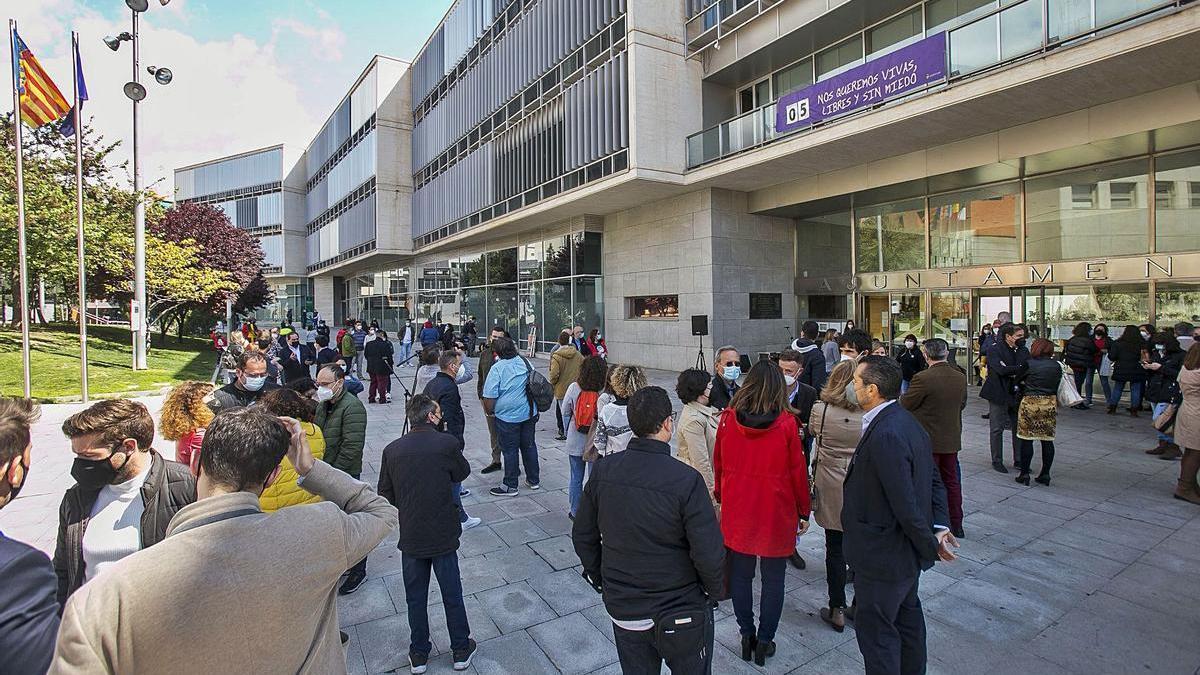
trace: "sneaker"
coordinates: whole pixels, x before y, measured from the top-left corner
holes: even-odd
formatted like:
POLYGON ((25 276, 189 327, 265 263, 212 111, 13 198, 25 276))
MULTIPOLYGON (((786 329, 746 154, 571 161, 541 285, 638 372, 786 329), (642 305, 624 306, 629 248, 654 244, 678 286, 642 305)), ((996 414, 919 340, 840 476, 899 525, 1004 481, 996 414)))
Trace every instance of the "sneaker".
POLYGON ((474 639, 469 639, 467 648, 459 650, 453 650, 453 669, 456 671, 463 671, 470 667, 473 657, 477 650, 477 644, 474 639))
POLYGON ((427 672, 428 656, 424 655, 410 653, 409 656, 410 668, 410 672, 417 675, 427 672))
POLYGON ((461 527, 463 531, 468 530, 481 524, 482 520, 478 517, 468 517, 466 520, 461 522, 461 527))
POLYGON ((338 591, 338 595, 348 595, 357 591, 365 581, 365 573, 354 571, 349 574, 346 579, 340 587, 338 591))
POLYGON ((559 441, 563 441, 567 440, 567 438, 565 434, 560 433, 556 436, 555 440, 559 441))
POLYGON ((471 495, 471 490, 466 488, 461 488, 459 494, 460 497, 467 497, 471 495))
POLYGON ((498 471, 502 468, 502 464, 498 463, 492 463, 483 468, 481 471, 482 474, 486 474, 498 471))
POLYGON ((502 485, 500 486, 494 487, 489 490, 490 495, 500 497, 516 496, 520 493, 517 488, 511 488, 502 485))
POLYGON ((540 490, 540 483, 532 483, 528 481, 523 482, 527 488, 531 490, 540 490))

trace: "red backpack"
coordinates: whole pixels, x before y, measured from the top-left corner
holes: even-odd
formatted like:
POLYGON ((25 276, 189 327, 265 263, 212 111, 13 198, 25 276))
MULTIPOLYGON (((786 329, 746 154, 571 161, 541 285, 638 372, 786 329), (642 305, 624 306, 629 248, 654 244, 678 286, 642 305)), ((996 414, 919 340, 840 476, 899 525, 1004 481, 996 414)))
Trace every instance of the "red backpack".
POLYGON ((582 391, 576 401, 573 417, 573 420, 577 430, 581 433, 588 433, 595 420, 597 410, 596 410, 599 392, 589 391, 582 391))

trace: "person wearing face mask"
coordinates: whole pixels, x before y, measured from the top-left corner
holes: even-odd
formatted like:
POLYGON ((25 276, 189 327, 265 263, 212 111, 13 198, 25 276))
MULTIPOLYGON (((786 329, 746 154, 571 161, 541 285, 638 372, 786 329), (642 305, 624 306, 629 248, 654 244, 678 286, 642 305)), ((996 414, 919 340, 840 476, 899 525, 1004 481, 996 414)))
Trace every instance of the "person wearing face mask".
POLYGON ((870 352, 872 344, 872 339, 865 331, 850 329, 844 333, 837 339, 840 357, 840 361, 856 361, 870 352))
POLYGON ((716 351, 714 366, 715 375, 712 380, 709 405, 718 410, 723 410, 727 406, 739 387, 738 380, 741 376, 740 356, 738 350, 732 346, 722 346, 716 351))
POLYGON ((863 414, 863 432, 846 473, 841 521, 844 528, 843 547, 847 562, 855 572, 856 636, 867 673, 924 673, 926 668, 926 629, 919 594, 920 575, 939 559, 948 562, 957 558, 950 549, 958 544, 946 525, 948 518, 945 492, 933 462, 930 438, 914 416, 897 403, 902 377, 898 363, 886 357, 867 356, 858 365, 852 382, 863 414))
POLYGON ((299 334, 293 331, 286 336, 286 348, 280 355, 282 378, 284 383, 294 379, 311 378, 311 366, 315 364, 316 357, 313 351, 308 345, 302 344, 299 334))
POLYGON ((267 355, 260 351, 247 351, 239 357, 234 381, 214 391, 207 403, 214 414, 223 410, 254 405, 263 394, 279 387, 268 376, 267 355))
POLYGON ((1073 329, 1072 336, 1066 343, 1063 350, 1063 362, 1072 370, 1076 388, 1084 397, 1084 401, 1075 407, 1079 409, 1086 409, 1090 407, 1092 389, 1091 374, 1099 352, 1093 339, 1091 325, 1086 322, 1080 322, 1073 329))
POLYGON ((914 334, 909 334, 904 337, 903 346, 896 358, 902 369, 902 393, 907 392, 913 378, 928 367, 925 357, 917 343, 917 339, 914 334))
POLYGON ((595 355, 607 360, 608 354, 607 347, 599 328, 594 328, 590 331, 587 343, 589 355, 595 355))
MULTIPOLYGON (((365 406, 357 397, 346 391, 346 372, 341 366, 333 365, 321 369, 316 379, 318 404, 315 418, 316 424, 320 427, 326 443, 324 461, 357 480, 361 474, 367 417, 365 406)), ((350 569, 345 581, 337 592, 341 595, 347 595, 359 589, 366 577, 366 555, 350 569)))
POLYGON ((784 602, 786 565, 795 550, 796 535, 807 532, 810 512, 810 495, 807 463, 801 442, 796 410, 790 406, 783 372, 773 363, 761 361, 752 368, 745 381, 721 415, 714 448, 713 463, 716 501, 721 504, 721 528, 730 559, 730 591, 741 637, 741 659, 763 666, 776 652, 774 641, 784 602), (762 580, 757 627, 755 621, 752 582, 758 569, 762 580))
POLYGON ((1105 324, 1097 323, 1093 330, 1093 342, 1096 348, 1097 352, 1094 358, 1093 367, 1086 376, 1085 389, 1085 402, 1090 406, 1093 400, 1093 375, 1098 375, 1102 387, 1105 403, 1111 394, 1111 386, 1110 382, 1112 363, 1109 354, 1112 342, 1105 324))
POLYGON ((679 417, 678 447, 677 458, 696 469, 703 479, 711 497, 714 485, 712 466, 712 453, 715 443, 718 411, 709 404, 712 382, 706 370, 691 369, 681 372, 677 379, 676 392, 684 406, 679 417))
MULTIPOLYGON (((470 628, 464 602, 457 551, 460 545, 462 508, 451 497, 470 473, 470 466, 462 453, 462 439, 452 429, 460 429, 458 421, 452 421, 435 400, 426 394, 417 394, 408 403, 407 414, 412 430, 383 449, 378 485, 380 494, 398 509, 400 516, 397 546, 400 550, 410 638, 409 657, 411 673, 425 672, 432 648, 428 616, 428 593, 431 573, 436 577, 440 589, 455 670, 464 670, 469 667, 477 648, 470 636, 470 628), (439 430, 444 424, 451 432, 446 433, 439 430)), ((449 371, 458 359, 457 353, 443 352, 449 371)), ((457 391, 451 375, 446 372, 445 384, 457 391)), ((431 383, 437 388, 440 378, 431 383)))
MULTIPOLYGON (((314 422, 316 404, 314 400, 292 389, 290 386, 271 391, 260 402, 264 410, 279 417, 295 419, 304 433, 314 459, 321 460, 324 454, 325 442, 321 430, 314 422)), ((264 512, 272 512, 282 508, 320 502, 320 497, 305 490, 299 485, 299 474, 286 456, 280 463, 277 478, 260 495, 260 506, 264 512)))
POLYGON ((348 560, 364 556, 397 527, 397 510, 368 486, 313 458, 301 425, 294 419, 277 417, 258 407, 228 411, 215 417, 204 440, 196 502, 182 509, 172 520, 166 538, 155 546, 133 554, 112 571, 88 583, 66 603, 51 674, 97 673, 198 675, 216 672, 345 673, 345 657, 339 638, 336 596, 331 592, 348 560), (261 493, 276 482, 285 456, 295 470, 301 487, 323 501, 265 513, 260 506, 261 493))
MULTIPOLYGON (((424 386, 423 393, 438 404, 440 411, 440 422, 436 426, 458 440, 460 454, 465 448, 465 414, 462 407, 461 396, 458 385, 468 382, 472 377, 469 366, 462 353, 452 350, 440 352, 438 360, 439 372, 424 386)), ((470 491, 463 491, 460 480, 453 485, 452 494, 455 503, 459 509, 459 520, 463 530, 470 529, 482 523, 480 518, 470 516, 462 505, 461 500, 462 496, 470 495, 470 491)))
POLYGON ((1143 353, 1147 348, 1147 344, 1135 325, 1127 325, 1118 339, 1112 342, 1109 352, 1109 357, 1113 365, 1111 379, 1114 385, 1108 398, 1108 407, 1107 414, 1111 415, 1115 414, 1127 384, 1130 389, 1131 398, 1130 415, 1138 418, 1142 402, 1143 388, 1148 376, 1147 370, 1142 367, 1144 360, 1143 353))
MULTIPOLYGON (((487 342, 480 348, 478 362, 477 396, 482 403, 484 384, 491 368, 497 360, 495 346, 498 340, 509 335, 502 326, 494 326, 489 333, 487 342)), ((482 475, 498 471, 502 468, 502 451, 493 416, 485 416, 490 441, 491 455, 491 462, 481 470, 482 475)))
POLYGON ((356 375, 362 380, 366 371, 365 364, 365 347, 368 337, 368 332, 361 321, 356 321, 353 330, 349 333, 352 339, 354 347, 354 352, 353 367, 356 375))
POLYGON ((381 330, 376 332, 375 338, 366 342, 364 352, 367 364, 366 370, 370 378, 370 386, 368 392, 368 403, 375 403, 377 395, 380 403, 384 404, 389 403, 387 392, 390 378, 393 368, 393 359, 394 349, 385 332, 381 330))
POLYGON ((697 470, 671 456, 670 442, 675 428, 670 397, 661 387, 649 386, 634 392, 628 406, 629 423, 634 435, 626 450, 596 462, 582 496, 572 530, 572 540, 586 579, 603 597, 604 608, 613 625, 613 636, 623 673, 659 673, 664 660, 672 673, 712 673, 714 638, 713 608, 723 591, 725 548, 706 484, 697 470))
MULTIPOLYGON (((818 391, 804 382, 806 370, 804 363, 805 356, 795 350, 785 349, 780 354, 778 363, 784 374, 788 401, 792 408, 798 411, 797 418, 800 427, 804 452, 807 461, 811 464, 813 437, 808 431, 810 426, 813 407, 818 397, 818 391)), ((797 569, 806 569, 806 563, 797 548, 789 558, 789 562, 797 569)), ((814 367, 820 368, 823 362, 823 357, 819 361, 813 360, 814 367)), ((826 378, 822 377, 822 384, 826 378)))
POLYGON ((825 356, 816 341, 819 331, 819 326, 816 321, 809 320, 804 322, 801 328, 801 337, 791 342, 790 349, 800 356, 801 371, 797 376, 801 382, 812 388, 814 399, 817 392, 823 385, 826 375, 824 366, 825 356))
MULTIPOLYGON (((0 572, 4 580, 0 587, 0 652, 4 657, 4 670, 18 675, 38 675, 45 672, 50 664, 59 625, 55 575, 49 559, 41 551, 0 533, 0 572)), ((0 510, 16 498, 26 483, 31 462, 31 427, 39 417, 38 404, 26 399, 0 397, 0 510)))
POLYGON ((993 470, 1008 474, 1003 455, 1003 436, 1005 429, 1009 429, 1012 435, 1013 466, 1018 464, 1020 442, 1016 435, 1017 423, 1017 410, 1020 398, 1017 383, 1027 368, 1029 353, 1025 346, 1025 328, 1008 322, 1000 327, 995 341, 987 353, 988 374, 980 392, 980 397, 988 401, 989 409, 990 450, 993 470))
POLYGON ((101 401, 67 418, 62 425, 62 433, 69 438, 75 457, 70 473, 76 482, 63 496, 54 561, 58 583, 57 599, 61 605, 86 582, 131 554, 155 545, 165 537, 172 517, 181 509, 196 500, 196 481, 187 466, 165 459, 153 449, 155 426, 147 407, 136 401, 115 399, 101 401))
MULTIPOLYGON (((1156 418, 1163 413, 1171 402, 1175 401, 1179 395, 1178 377, 1183 366, 1185 352, 1181 347, 1177 338, 1171 332, 1163 331, 1152 338, 1152 349, 1150 361, 1142 364, 1149 377, 1145 387, 1145 399, 1153 404, 1153 416, 1156 418)), ((1146 454, 1155 455, 1164 460, 1173 460, 1182 457, 1182 452, 1171 434, 1159 430, 1157 447, 1146 450, 1146 454)))

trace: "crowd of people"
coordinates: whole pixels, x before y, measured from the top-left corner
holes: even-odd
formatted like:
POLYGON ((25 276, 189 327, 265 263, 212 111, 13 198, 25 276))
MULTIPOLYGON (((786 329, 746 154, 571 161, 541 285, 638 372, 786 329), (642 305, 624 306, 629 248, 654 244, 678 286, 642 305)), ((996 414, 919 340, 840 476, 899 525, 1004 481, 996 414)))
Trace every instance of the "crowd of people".
MULTIPOLYGON (((730 599, 741 637, 740 658, 765 667, 775 654, 788 566, 807 567, 798 544, 814 520, 823 531, 827 602, 818 615, 835 632, 852 622, 868 673, 923 672, 925 665, 925 625, 918 593, 921 573, 940 561, 952 562, 964 532, 960 456, 968 382, 945 340, 906 337, 895 353, 860 329, 822 332, 811 320, 777 358, 750 364, 733 345, 717 348, 712 368, 679 372, 674 390, 682 409, 637 366, 612 363, 599 331, 563 328, 544 377, 500 325, 479 341, 472 320, 458 337, 451 328, 405 326, 399 357, 384 330, 352 320, 336 336, 317 332, 311 348, 290 328, 261 339, 251 321, 233 335, 228 383, 183 382, 164 399, 156 428, 175 445, 174 461, 154 448, 156 422, 143 403, 121 399, 100 401, 66 419, 61 429, 73 452, 72 485, 62 499, 54 559, 0 534, 0 568, 8 570, 0 618, 6 672, 345 672, 335 599, 358 591, 367 577, 367 554, 397 527, 410 635, 410 671, 425 673, 432 650, 428 613, 430 579, 437 578, 455 670, 469 669, 477 649, 465 607, 457 553, 462 533, 483 521, 467 513, 466 415, 462 386, 474 379, 492 448, 481 474, 500 474, 489 495, 499 498, 542 489, 536 423, 551 409, 569 461, 568 508, 573 543, 587 582, 604 597, 623 673, 712 672, 715 604, 730 599), (405 411, 409 430, 384 448, 376 487, 361 483, 368 403, 387 404, 395 371, 415 340, 421 349, 405 411)), ((1103 326, 1078 325, 1057 361, 1053 342, 1039 338, 1026 347, 1026 329, 1001 315, 984 336, 982 397, 988 401, 992 466, 1007 474, 1003 434, 1009 430, 1018 483, 1031 483, 1034 440, 1042 445, 1037 483, 1049 486, 1057 412, 1064 405, 1087 407, 1092 376, 1099 374, 1113 415, 1129 382, 1133 417, 1145 398, 1153 403, 1159 458, 1183 458, 1176 497, 1200 505, 1200 336, 1184 323, 1167 333, 1130 325, 1112 342, 1103 326)), ((0 508, 21 492, 32 460, 31 427, 39 413, 31 401, 0 398, 0 508)))

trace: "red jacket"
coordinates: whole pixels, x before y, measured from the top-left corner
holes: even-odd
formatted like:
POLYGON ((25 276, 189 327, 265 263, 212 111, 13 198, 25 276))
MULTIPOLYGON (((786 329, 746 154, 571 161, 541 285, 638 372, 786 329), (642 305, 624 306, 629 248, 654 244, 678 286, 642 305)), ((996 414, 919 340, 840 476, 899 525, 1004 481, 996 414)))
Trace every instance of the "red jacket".
POLYGON ((205 432, 205 428, 196 428, 176 441, 176 461, 189 467, 193 476, 198 476, 201 446, 205 432))
POLYGON ((810 516, 810 500, 807 465, 795 417, 783 412, 765 428, 746 427, 739 421, 735 410, 728 408, 721 415, 713 453, 714 497, 721 505, 721 527, 727 547, 739 553, 764 557, 787 557, 794 551, 798 520, 810 516))

